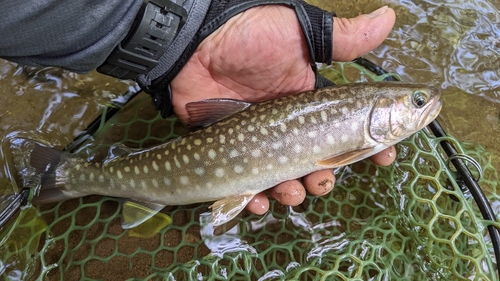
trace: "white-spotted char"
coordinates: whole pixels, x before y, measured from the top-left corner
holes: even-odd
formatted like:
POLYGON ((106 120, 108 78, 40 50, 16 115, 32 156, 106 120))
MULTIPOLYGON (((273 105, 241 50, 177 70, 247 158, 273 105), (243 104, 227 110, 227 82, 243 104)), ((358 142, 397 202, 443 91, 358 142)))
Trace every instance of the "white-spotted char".
MULTIPOLYGON (((298 178, 315 171, 349 164, 368 157, 400 141, 424 127, 437 116, 441 108, 440 95, 436 89, 420 84, 394 83, 359 83, 325 88, 255 104, 227 99, 217 99, 188 104, 187 108, 193 125, 206 127, 158 146, 121 157, 100 165, 85 165, 84 160, 64 156, 53 172, 56 186, 63 193, 55 198, 50 198, 43 185, 40 195, 34 202, 46 202, 91 194, 130 198, 140 201, 163 205, 178 205, 214 201, 214 225, 222 224, 239 212, 253 195, 287 180, 298 178)), ((32 165, 44 171, 47 165, 33 160, 39 151, 34 151, 32 155, 32 165)))

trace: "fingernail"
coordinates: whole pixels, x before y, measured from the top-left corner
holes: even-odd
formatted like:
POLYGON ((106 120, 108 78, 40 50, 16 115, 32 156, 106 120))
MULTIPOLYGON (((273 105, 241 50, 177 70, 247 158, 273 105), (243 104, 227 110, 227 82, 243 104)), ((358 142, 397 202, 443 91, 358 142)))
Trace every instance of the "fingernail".
POLYGON ((383 14, 388 10, 388 6, 384 6, 374 11, 367 15, 368 16, 372 18, 374 18, 383 14))

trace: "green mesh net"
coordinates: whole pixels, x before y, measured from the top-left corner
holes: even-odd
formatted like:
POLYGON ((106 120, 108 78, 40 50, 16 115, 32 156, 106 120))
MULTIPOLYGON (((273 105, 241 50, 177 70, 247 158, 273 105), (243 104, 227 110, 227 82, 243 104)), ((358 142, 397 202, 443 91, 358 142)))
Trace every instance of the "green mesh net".
MULTIPOLYGON (((337 182, 333 192, 321 197, 308 196, 301 206, 287 207, 273 201, 269 212, 263 217, 244 213, 236 226, 219 235, 213 235, 213 229, 206 222, 209 203, 168 207, 162 211, 174 220, 166 227, 162 216, 156 216, 138 229, 124 231, 121 227, 120 201, 110 197, 93 196, 37 207, 25 207, 16 220, 2 234, 0 273, 3 278, 14 280, 71 280, 90 279, 113 280, 137 279, 150 280, 496 280, 496 275, 491 244, 486 228, 488 224, 482 219, 473 199, 464 197, 439 142, 445 139, 455 145, 459 152, 474 157, 483 167, 482 185, 491 203, 499 205, 498 176, 487 153, 480 146, 460 143, 452 137, 436 138, 424 130, 397 145, 398 155, 394 164, 388 167, 378 167, 367 160, 335 170, 337 182)), ((87 148, 97 154, 108 149, 111 144, 119 142, 129 147, 140 148, 150 146, 186 132, 173 118, 162 120, 151 107, 148 97, 140 97, 129 104, 101 128, 87 148)), ((354 64, 347 63, 324 69, 323 74, 338 83, 359 81, 384 79, 372 75, 354 64)))

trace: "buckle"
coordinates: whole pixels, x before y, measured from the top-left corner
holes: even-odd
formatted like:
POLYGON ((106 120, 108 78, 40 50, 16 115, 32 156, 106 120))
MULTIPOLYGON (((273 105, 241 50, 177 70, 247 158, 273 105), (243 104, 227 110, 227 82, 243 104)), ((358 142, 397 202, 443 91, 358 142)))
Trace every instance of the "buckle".
POLYGON ((121 79, 135 79, 138 75, 146 73, 157 65, 160 58, 165 52, 173 41, 178 32, 186 22, 187 18, 187 11, 181 6, 184 0, 171 1, 167 0, 145 0, 141 9, 136 18, 135 25, 124 40, 117 46, 102 65, 97 68, 98 72, 121 79))

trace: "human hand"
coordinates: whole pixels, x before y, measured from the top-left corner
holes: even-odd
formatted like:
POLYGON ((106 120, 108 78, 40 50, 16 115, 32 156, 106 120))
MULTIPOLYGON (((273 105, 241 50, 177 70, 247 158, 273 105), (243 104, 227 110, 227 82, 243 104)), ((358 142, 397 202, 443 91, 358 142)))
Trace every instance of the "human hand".
MULTIPOLYGON (((173 105, 175 113, 182 122, 187 123, 188 115, 185 107, 187 103, 212 98, 229 98, 255 102, 263 101, 291 94, 315 89, 315 75, 310 64, 309 54, 305 39, 295 13, 293 9, 279 5, 266 5, 250 9, 235 16, 204 40, 171 84, 173 105)), ((384 7, 368 15, 361 15, 353 19, 334 18, 333 37, 333 61, 349 61, 370 51, 384 40, 394 25, 396 15, 392 9, 384 7)), ((279 184, 266 192, 282 204, 294 206, 300 204, 304 199, 307 191, 314 195, 323 195, 331 191, 334 185, 335 178, 331 170, 322 170, 306 176, 303 180, 304 186, 299 180, 292 180, 279 184)), ((264 214, 269 208, 269 201, 266 193, 259 193, 247 206, 248 211, 258 214, 264 214)), ((393 146, 371 157, 374 163, 385 166, 391 164, 396 156, 393 146)))

